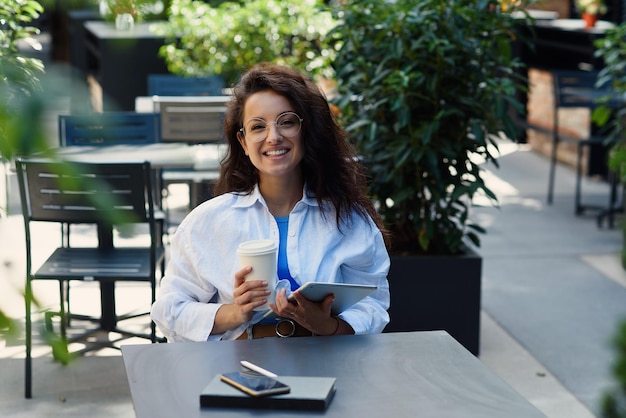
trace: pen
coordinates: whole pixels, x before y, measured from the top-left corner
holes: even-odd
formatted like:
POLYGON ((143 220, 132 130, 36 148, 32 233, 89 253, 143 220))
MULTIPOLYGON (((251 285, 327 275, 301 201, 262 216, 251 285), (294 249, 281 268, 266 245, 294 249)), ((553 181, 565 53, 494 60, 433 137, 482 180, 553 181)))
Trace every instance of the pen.
POLYGON ((243 360, 239 362, 242 366, 248 369, 256 372, 268 377, 277 377, 277 375, 276 374, 269 371, 251 363, 247 361, 243 360))

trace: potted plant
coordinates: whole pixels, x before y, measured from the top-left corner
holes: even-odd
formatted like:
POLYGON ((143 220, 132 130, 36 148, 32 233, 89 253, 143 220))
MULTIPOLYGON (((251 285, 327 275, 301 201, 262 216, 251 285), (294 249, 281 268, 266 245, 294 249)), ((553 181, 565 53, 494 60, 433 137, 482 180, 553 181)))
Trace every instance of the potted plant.
MULTIPOLYGON (((609 151, 609 168, 618 176, 622 185, 626 184, 626 110, 623 105, 615 110, 612 103, 623 103, 626 96, 626 68, 624 64, 626 60, 626 23, 622 23, 606 31, 605 36, 595 41, 596 55, 605 63, 599 73, 596 83, 599 87, 610 86, 611 94, 600 99, 601 105, 595 109, 592 115, 593 121, 600 126, 607 126, 609 133, 607 140, 611 145, 609 151)), ((624 242, 622 249, 622 266, 626 270, 626 223, 622 223, 624 242)))
POLYGON ((483 181, 481 163, 496 163, 498 148, 494 137, 502 133, 514 139, 517 131, 511 109, 522 112, 523 107, 514 92, 524 84, 516 69, 520 65, 511 47, 519 22, 512 14, 523 5, 509 3, 505 11, 491 0, 399 0, 395 1, 361 0, 342 2, 335 12, 340 22, 331 34, 336 40, 337 56, 334 63, 338 85, 336 103, 360 153, 366 161, 370 178, 369 189, 392 236, 390 283, 391 301, 389 331, 445 329, 474 354, 478 354, 479 334, 481 259, 470 246, 479 246, 483 228, 471 220, 470 213, 473 198, 481 194, 495 204, 496 197, 483 181), (458 267, 448 258, 465 263, 458 267))
POLYGON ((585 27, 588 28, 594 27, 599 17, 607 12, 607 7, 604 0, 576 0, 576 7, 585 22, 585 27))
POLYGON ((171 73, 186 76, 222 75, 227 85, 235 83, 243 72, 254 64, 266 61, 294 66, 315 75, 327 76, 332 52, 324 46, 325 34, 335 25, 331 15, 322 0, 301 0, 286 2, 275 0, 255 0, 244 2, 206 2, 194 0, 172 0, 168 22, 157 26, 157 32, 167 38, 159 53, 164 58, 171 73))
POLYGON ((99 11, 106 21, 115 21, 118 15, 127 14, 131 15, 135 22, 161 20, 166 18, 170 4, 170 0, 99 0, 99 11))

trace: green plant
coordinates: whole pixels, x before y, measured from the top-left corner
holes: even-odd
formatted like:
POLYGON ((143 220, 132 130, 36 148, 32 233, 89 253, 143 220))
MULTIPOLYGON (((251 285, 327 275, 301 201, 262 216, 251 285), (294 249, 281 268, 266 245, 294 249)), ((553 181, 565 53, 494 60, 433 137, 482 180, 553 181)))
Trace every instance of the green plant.
POLYGON ((130 14, 137 19, 137 5, 135 0, 108 0, 107 2, 113 16, 116 16, 120 14, 130 14))
POLYGON ((25 56, 18 50, 18 42, 39 33, 39 29, 33 26, 28 26, 34 19, 38 18, 43 11, 43 7, 35 0, 4 0, 0 5, 0 86, 7 95, 6 99, 14 99, 24 94, 29 95, 35 91, 40 90, 40 77, 43 73, 43 64, 41 60, 25 56))
POLYGON ((457 254, 466 238, 479 245, 479 235, 485 231, 469 219, 473 195, 481 192, 495 204, 498 200, 482 179, 480 163, 484 161, 496 163, 497 145, 492 136, 502 132, 515 139, 517 130, 510 109, 522 112, 523 107, 514 94, 523 81, 515 70, 520 65, 512 49, 519 22, 511 14, 524 5, 519 2, 501 10, 497 2, 487 0, 400 0, 394 1, 363 0, 345 2, 336 11, 340 23, 330 35, 337 38, 337 55, 334 65, 338 86, 337 104, 343 113, 342 117, 368 167, 371 178, 369 188, 391 233, 394 253, 457 254))
MULTIPOLYGON (((39 32, 37 28, 29 26, 33 20, 38 18, 43 11, 43 7, 36 1, 30 0, 4 0, 0 6, 0 155, 3 159, 10 160, 17 155, 25 155, 48 148, 43 128, 44 109, 50 97, 59 97, 58 91, 46 91, 41 78, 44 74, 44 66, 41 60, 26 56, 18 48, 18 42, 33 36, 39 32)), ((54 333, 43 330, 42 335, 51 347, 56 360, 66 364, 70 359, 67 348, 67 343, 54 333)), ((15 338, 19 332, 16 322, 0 310, 0 335, 4 338, 15 338)), ((24 298, 31 298, 35 305, 41 307, 32 294, 25 293, 24 298)))
POLYGON ((188 76, 196 76, 217 74, 222 76, 228 84, 234 83, 247 68, 260 62, 274 62, 294 66, 315 75, 328 75, 329 63, 333 53, 324 46, 325 35, 334 25, 332 17, 321 0, 253 0, 240 4, 236 2, 226 2, 214 7, 201 1, 183 0, 172 0, 168 23, 159 27, 158 31, 169 39, 160 51, 172 73, 188 76))
POLYGON ((170 0, 100 0, 100 10, 105 20, 110 21, 114 21, 116 16, 119 14, 127 13, 132 15, 135 21, 139 22, 144 21, 148 21, 161 20, 167 18, 170 2, 170 0))
MULTIPOLYGON (((610 133, 607 139, 607 144, 611 144, 609 155, 609 167, 620 176, 623 185, 626 180, 626 108, 619 106, 616 110, 608 103, 612 102, 623 103, 623 99, 626 95, 626 22, 606 31, 605 36, 595 41, 596 50, 595 55, 604 61, 604 65, 600 71, 596 82, 598 86, 610 86, 612 94, 599 100, 603 104, 594 110, 593 117, 594 122, 601 126, 606 125, 610 133)), ((622 265, 626 270, 626 245, 622 249, 622 265)), ((626 243, 626 223, 622 224, 625 243, 626 243)))
POLYGON ((69 10, 94 7, 98 4, 98 0, 65 0, 61 1, 55 0, 37 0, 43 7, 46 11, 50 11, 59 8, 65 10, 69 10))
POLYGON ((615 379, 615 387, 606 392, 602 400, 602 416, 605 418, 626 418, 626 321, 623 321, 619 326, 613 341, 613 346, 616 356, 615 362, 613 366, 613 375, 615 379))
POLYGON ((38 18, 43 11, 42 7, 36 0, 5 0, 0 6, 0 75, 0 156, 8 161, 18 153, 23 154, 42 149, 45 145, 44 135, 38 130, 41 126, 35 116, 42 117, 43 89, 41 78, 44 74, 44 66, 41 60, 24 55, 18 48, 18 43, 39 33, 39 29, 30 25, 34 19, 38 18))

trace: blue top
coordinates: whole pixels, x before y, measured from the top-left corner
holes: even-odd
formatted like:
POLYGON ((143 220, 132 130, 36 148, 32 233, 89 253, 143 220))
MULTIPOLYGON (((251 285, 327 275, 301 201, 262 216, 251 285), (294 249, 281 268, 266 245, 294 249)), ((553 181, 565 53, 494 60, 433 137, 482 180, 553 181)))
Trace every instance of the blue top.
POLYGON ((297 290, 300 286, 294 279, 289 272, 286 249, 287 238, 288 230, 289 216, 284 217, 275 217, 278 225, 279 233, 278 265, 277 268, 279 280, 285 279, 289 280, 291 287, 291 291, 297 290))

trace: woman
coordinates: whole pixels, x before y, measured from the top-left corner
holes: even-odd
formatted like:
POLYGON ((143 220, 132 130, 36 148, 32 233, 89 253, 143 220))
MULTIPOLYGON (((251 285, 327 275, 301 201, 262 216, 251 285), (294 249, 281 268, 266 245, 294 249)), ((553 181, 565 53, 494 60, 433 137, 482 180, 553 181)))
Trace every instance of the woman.
POLYGON ((387 278, 389 263, 381 221, 365 192, 365 177, 346 135, 333 118, 327 100, 314 83, 295 70, 281 66, 262 64, 251 69, 233 89, 233 96, 224 117, 224 131, 230 150, 222 163, 220 179, 216 186, 216 197, 198 206, 183 220, 172 239, 170 259, 162 283, 159 296, 152 309, 152 318, 169 341, 193 341, 299 335, 330 335, 381 332, 388 322, 389 292, 387 278), (254 309, 266 303, 271 292, 264 280, 244 280, 251 267, 240 268, 236 252, 239 243, 256 239, 270 239, 279 245, 278 268, 279 278, 287 280, 291 291, 308 281, 374 284, 377 290, 337 316, 331 315, 332 294, 320 303, 313 303, 294 291, 294 303, 287 300, 287 288, 279 289, 270 306, 281 320, 279 325, 262 321, 254 309))

